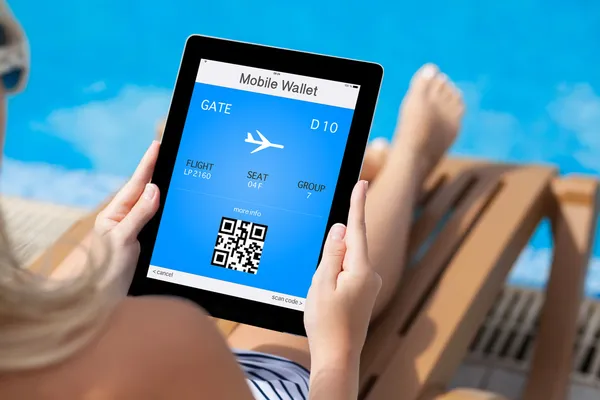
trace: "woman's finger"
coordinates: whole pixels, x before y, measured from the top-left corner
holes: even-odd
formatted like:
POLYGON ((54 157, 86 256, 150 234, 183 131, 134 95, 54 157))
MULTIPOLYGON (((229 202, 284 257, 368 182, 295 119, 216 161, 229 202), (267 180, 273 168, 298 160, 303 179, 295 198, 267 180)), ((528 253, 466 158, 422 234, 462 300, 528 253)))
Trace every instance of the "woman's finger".
POLYGON ((339 223, 332 226, 328 235, 323 249, 323 253, 321 261, 312 281, 316 281, 329 284, 335 287, 339 273, 342 271, 342 265, 346 250, 346 245, 344 239, 346 232, 346 227, 342 224, 339 223))
POLYGON ((101 213, 102 217, 108 219, 113 220, 118 222, 123 219, 137 202, 145 188, 147 183, 149 183, 152 177, 159 151, 160 145, 158 141, 153 142, 143 157, 130 180, 122 187, 113 199, 101 213))
POLYGON ((360 268, 368 264, 368 260, 365 217, 365 210, 366 196, 368 185, 367 181, 359 181, 355 186, 351 197, 351 201, 348 219, 348 224, 346 236, 346 244, 348 249, 347 254, 347 259, 353 261, 346 264, 345 268, 360 268))
POLYGON ((155 214, 158 209, 160 197, 158 188, 155 184, 147 183, 143 193, 131 210, 123 219, 120 223, 113 228, 113 231, 122 244, 126 244, 136 240, 141 230, 155 214))
POLYGON ((160 143, 157 141, 153 141, 141 160, 133 175, 121 191, 116 195, 115 199, 121 199, 121 202, 131 201, 132 205, 136 203, 138 198, 144 190, 147 183, 149 183, 152 177, 156 163, 160 147, 160 143))

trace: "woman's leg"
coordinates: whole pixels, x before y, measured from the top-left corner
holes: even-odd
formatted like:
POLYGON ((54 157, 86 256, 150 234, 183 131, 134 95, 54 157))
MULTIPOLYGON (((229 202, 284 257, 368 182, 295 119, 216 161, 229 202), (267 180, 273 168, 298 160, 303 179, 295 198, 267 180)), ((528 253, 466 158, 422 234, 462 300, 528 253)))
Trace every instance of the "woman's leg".
POLYGON ((390 148, 389 143, 385 138, 376 138, 368 145, 365 154, 360 179, 367 180, 372 184, 382 168, 385 165, 390 148))
MULTIPOLYGON (((369 254, 373 266, 382 277, 383 285, 373 312, 374 318, 385 308, 397 286, 404 268, 408 233, 410 228, 417 194, 424 180, 439 161, 453 142, 458 131, 464 108, 460 94, 451 82, 432 65, 426 65, 416 73, 401 108, 400 118, 393 142, 389 149, 381 140, 368 148, 363 167, 363 179, 373 180, 367 199, 366 212, 368 236, 369 254)), ((309 367, 310 360, 307 339, 248 326, 241 326, 229 336, 229 343, 233 348, 251 349, 284 356, 309 367)))
POLYGON ((460 93, 444 74, 432 65, 426 65, 416 73, 401 106, 399 123, 385 164, 381 169, 371 187, 367 198, 366 211, 369 253, 371 262, 382 278, 383 285, 374 308, 373 316, 377 317, 389 302, 399 282, 405 266, 409 231, 411 226, 417 196, 425 179, 442 158, 455 139, 461 123, 464 107, 460 93))

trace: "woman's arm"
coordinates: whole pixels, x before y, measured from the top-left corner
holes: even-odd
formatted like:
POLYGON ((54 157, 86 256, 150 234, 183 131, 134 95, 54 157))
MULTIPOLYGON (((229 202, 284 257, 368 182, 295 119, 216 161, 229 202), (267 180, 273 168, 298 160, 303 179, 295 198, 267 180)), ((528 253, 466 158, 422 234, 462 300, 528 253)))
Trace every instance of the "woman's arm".
POLYGON ((372 268, 368 259, 365 220, 364 214, 367 183, 362 181, 356 185, 352 195, 347 228, 341 224, 337 224, 332 227, 325 243, 321 262, 314 276, 307 298, 305 314, 305 325, 308 337, 311 356, 311 367, 310 396, 311 400, 341 400, 356 399, 358 394, 359 362, 374 304, 381 286, 381 278, 372 268))
POLYGON ((356 399, 358 395, 359 364, 358 360, 351 360, 345 361, 339 360, 333 361, 319 365, 315 363, 311 366, 310 389, 310 400, 341 400, 356 399))

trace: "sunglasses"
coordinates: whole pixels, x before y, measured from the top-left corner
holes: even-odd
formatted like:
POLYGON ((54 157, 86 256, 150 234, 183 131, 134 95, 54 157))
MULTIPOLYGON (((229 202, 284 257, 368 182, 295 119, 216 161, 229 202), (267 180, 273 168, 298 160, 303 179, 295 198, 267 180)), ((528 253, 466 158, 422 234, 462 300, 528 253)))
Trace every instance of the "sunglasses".
POLYGON ((9 25, 0 21, 0 82, 6 93, 14 93, 19 91, 22 87, 26 78, 28 67, 28 59, 27 46, 25 40, 17 38, 10 29, 9 25))

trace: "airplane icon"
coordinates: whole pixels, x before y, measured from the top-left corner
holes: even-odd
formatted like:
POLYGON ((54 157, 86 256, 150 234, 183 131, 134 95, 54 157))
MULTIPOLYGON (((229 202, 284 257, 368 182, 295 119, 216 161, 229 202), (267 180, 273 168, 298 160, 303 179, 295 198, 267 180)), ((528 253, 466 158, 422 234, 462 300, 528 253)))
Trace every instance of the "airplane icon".
POLYGON ((247 133, 247 137, 245 140, 245 142, 258 145, 260 146, 256 148, 250 153, 252 154, 270 147, 283 149, 284 147, 283 145, 271 143, 260 131, 256 130, 256 132, 260 138, 260 140, 255 140, 253 136, 250 132, 247 133))

